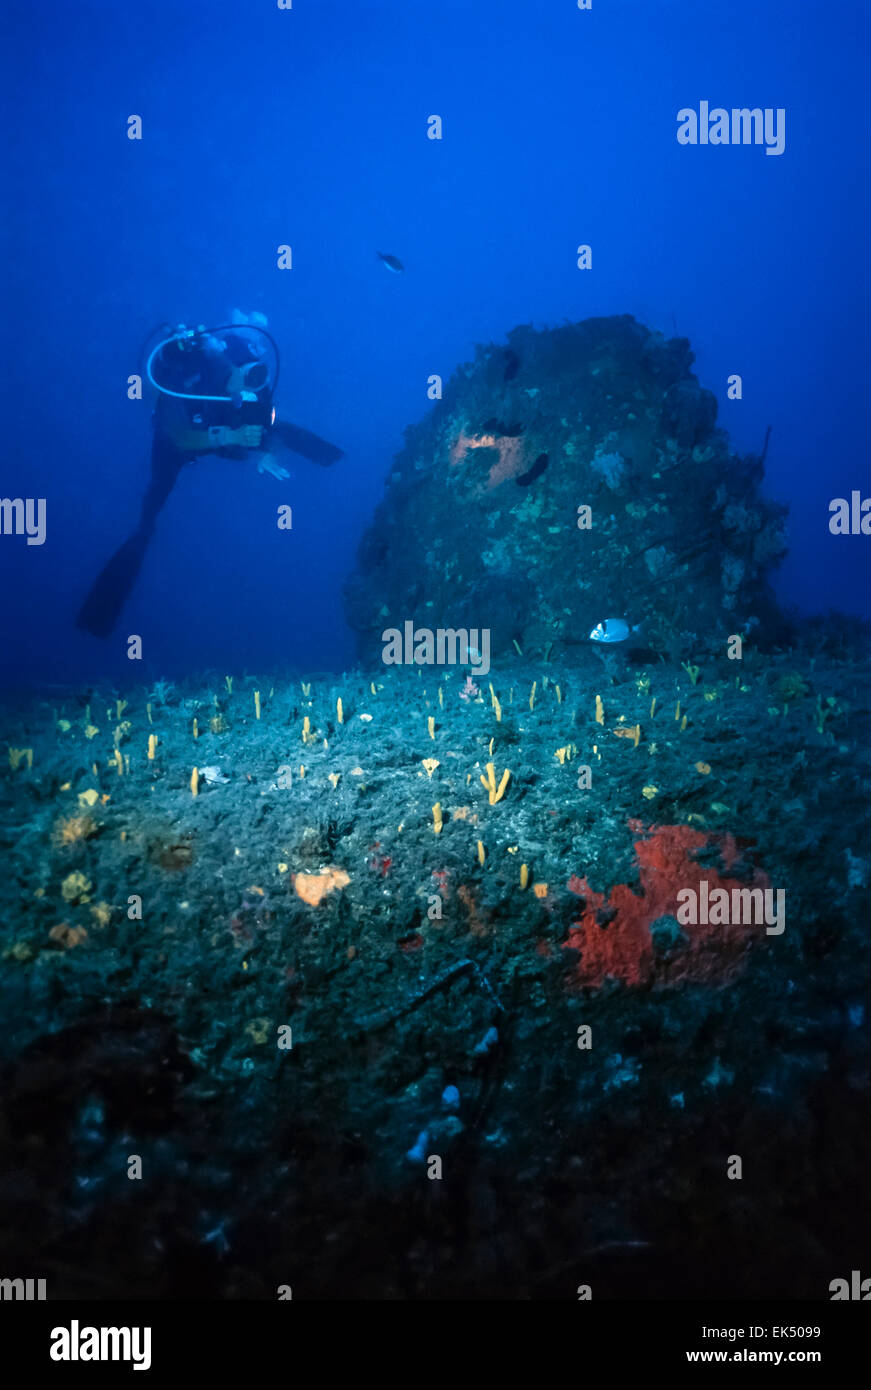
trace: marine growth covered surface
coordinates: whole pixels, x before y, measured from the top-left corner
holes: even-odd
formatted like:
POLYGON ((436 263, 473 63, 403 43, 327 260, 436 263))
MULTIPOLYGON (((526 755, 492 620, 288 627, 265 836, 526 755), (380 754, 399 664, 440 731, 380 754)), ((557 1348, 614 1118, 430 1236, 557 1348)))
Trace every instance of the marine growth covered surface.
POLYGON ((861 1146, 869 1095, 866 1005, 870 664, 843 625, 786 622, 770 600, 766 572, 783 550, 782 509, 762 495, 760 458, 738 459, 715 424, 713 399, 692 377, 689 349, 619 317, 539 333, 520 328, 458 372, 427 419, 410 430, 348 588, 361 665, 342 677, 314 672, 216 672, 174 684, 62 690, 4 706, 0 809, 3 1013, 0 1211, 8 1267, 51 1271, 57 1296, 274 1297, 277 1287, 324 1298, 564 1297, 593 1284, 599 1296, 820 1297, 870 1223, 861 1146), (463 661, 383 663, 383 632, 414 633, 475 629, 463 661), (613 645, 588 640, 602 619, 624 619, 632 635, 613 645))
POLYGON ((496 649, 553 647, 565 653, 586 642, 590 631, 603 617, 627 615, 660 650, 678 652, 697 646, 703 633, 719 633, 728 614, 758 623, 771 614, 765 573, 784 552, 784 508, 760 496, 761 458, 737 456, 716 421, 717 401, 692 374, 693 355, 686 339, 665 339, 627 316, 587 320, 545 332, 521 326, 508 335, 508 347, 480 347, 474 362, 455 372, 428 418, 406 431, 406 444, 389 476, 386 494, 361 547, 358 570, 348 586, 349 614, 365 654, 380 653, 381 631, 397 613, 431 626, 432 614, 453 620, 455 626, 489 626, 496 649))

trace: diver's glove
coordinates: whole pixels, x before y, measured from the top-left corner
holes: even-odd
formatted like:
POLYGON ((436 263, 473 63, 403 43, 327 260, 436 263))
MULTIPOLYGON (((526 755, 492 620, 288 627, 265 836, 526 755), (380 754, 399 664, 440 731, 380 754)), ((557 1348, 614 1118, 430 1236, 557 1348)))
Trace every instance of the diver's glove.
POLYGON ((268 473, 277 479, 281 480, 289 477, 288 470, 279 465, 275 460, 274 456, 268 453, 262 453, 258 459, 257 466, 259 473, 268 473))

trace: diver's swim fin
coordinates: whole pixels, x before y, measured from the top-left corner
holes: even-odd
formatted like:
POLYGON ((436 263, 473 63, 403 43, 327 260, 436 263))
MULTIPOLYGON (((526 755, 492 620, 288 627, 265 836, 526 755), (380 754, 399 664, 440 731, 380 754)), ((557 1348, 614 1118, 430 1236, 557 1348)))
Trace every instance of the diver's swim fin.
POLYGON ((109 637, 134 586, 142 564, 150 537, 149 530, 140 528, 119 548, 107 563, 92 587, 76 618, 76 625, 101 639, 109 637))
POLYGON ((276 421, 272 428, 272 432, 290 450, 321 466, 330 466, 344 456, 344 451, 324 440, 315 434, 289 422, 276 421))

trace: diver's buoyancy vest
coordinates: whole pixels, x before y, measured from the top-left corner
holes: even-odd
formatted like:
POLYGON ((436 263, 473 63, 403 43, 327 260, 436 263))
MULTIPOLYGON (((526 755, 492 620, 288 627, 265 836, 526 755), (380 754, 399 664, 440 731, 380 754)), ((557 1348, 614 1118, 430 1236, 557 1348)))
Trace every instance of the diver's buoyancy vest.
POLYGON ((186 401, 171 397, 159 396, 155 404, 154 415, 155 429, 172 438, 187 430, 204 431, 216 426, 237 429, 246 425, 259 425, 265 430, 269 429, 272 419, 272 404, 270 395, 266 391, 257 400, 242 400, 238 403, 214 401, 186 401))

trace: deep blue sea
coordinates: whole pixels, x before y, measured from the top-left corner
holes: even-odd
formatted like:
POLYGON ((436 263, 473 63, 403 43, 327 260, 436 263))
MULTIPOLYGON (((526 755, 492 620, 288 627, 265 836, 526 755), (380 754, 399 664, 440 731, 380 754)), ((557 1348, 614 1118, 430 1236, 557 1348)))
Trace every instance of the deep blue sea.
POLYGON ((45 544, 0 536, 0 657, 4 684, 89 681, 117 670, 118 648, 76 630, 73 618, 98 569, 134 526, 148 479, 151 403, 127 399, 145 338, 161 322, 216 325, 234 308, 265 314, 282 356, 277 405, 284 416, 340 445, 346 457, 327 471, 298 458, 284 483, 240 463, 212 457, 184 470, 161 516, 122 626, 143 636, 148 679, 218 666, 344 669, 354 658, 340 593, 406 427, 428 413, 427 378, 443 376, 522 322, 539 326, 628 312, 652 328, 690 338, 700 381, 718 396, 721 422, 737 450, 760 452, 767 427, 766 492, 790 506, 790 553, 775 579, 781 600, 803 611, 870 615, 867 539, 829 535, 829 500, 868 485, 866 432, 869 208, 864 103, 869 14, 856 0, 764 0, 689 7, 674 0, 597 0, 585 11, 572 0, 446 0, 434 7, 412 0, 298 0, 292 5, 156 0, 129 6, 49 3, 9 9, 4 18, 3 291, 6 325, 2 348, 3 496, 46 499, 45 544), (678 111, 721 106, 784 110, 783 148, 678 144, 678 111), (293 506, 293 535, 277 533, 275 508, 293 506), (743 399, 727 400, 729 374, 742 375, 743 399), (577 245, 592 246, 592 269, 577 269, 577 245), (405 273, 390 274, 377 252, 398 256, 405 273), (279 246, 292 247, 292 268, 277 269, 279 246), (442 117, 442 139, 426 138, 431 115, 442 117), (141 117, 141 139, 128 139, 130 117, 141 117))

